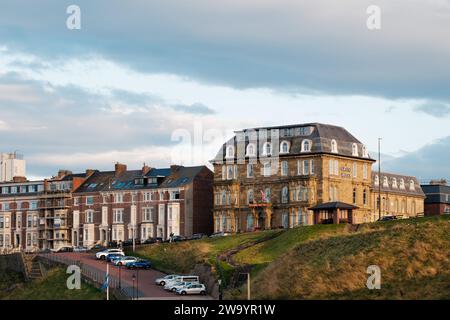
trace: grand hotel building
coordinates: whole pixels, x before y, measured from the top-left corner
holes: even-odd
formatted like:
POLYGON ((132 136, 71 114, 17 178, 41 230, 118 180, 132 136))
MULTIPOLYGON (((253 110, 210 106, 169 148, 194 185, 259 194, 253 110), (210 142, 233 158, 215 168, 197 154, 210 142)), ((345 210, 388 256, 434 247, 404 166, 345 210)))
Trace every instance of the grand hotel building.
POLYGON ((235 136, 223 145, 212 163, 214 167, 214 227, 216 232, 220 231, 239 232, 282 227, 289 228, 300 225, 309 225, 321 223, 361 223, 379 220, 379 189, 381 189, 381 214, 408 217, 423 214, 424 195, 416 178, 383 173, 380 179, 377 174, 372 172, 372 164, 376 161, 370 157, 367 147, 342 127, 317 123, 298 125, 238 130, 235 136))

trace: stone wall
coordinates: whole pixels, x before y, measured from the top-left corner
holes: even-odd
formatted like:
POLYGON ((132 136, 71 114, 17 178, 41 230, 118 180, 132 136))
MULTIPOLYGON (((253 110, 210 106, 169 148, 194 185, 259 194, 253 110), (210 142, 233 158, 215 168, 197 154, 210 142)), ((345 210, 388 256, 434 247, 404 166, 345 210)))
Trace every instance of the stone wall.
POLYGON ((22 257, 20 253, 12 253, 14 254, 0 255, 0 272, 4 272, 13 271, 21 273, 25 275, 25 268, 24 263, 22 257))

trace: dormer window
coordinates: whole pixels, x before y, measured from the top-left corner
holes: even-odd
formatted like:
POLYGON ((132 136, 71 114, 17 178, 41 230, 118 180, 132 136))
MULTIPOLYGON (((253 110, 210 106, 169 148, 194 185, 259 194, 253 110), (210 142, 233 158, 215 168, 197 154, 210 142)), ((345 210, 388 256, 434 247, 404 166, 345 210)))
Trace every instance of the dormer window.
POLYGON ((379 184, 379 176, 377 175, 375 175, 374 182, 375 186, 378 186, 379 184))
POLYGON ((331 141, 331 152, 334 153, 338 153, 338 149, 336 140, 334 139, 332 140, 331 141))
POLYGON ((409 182, 409 187, 410 191, 415 191, 415 184, 413 180, 411 179, 409 182))
POLYGON ((306 139, 302 141, 301 150, 301 152, 311 152, 312 143, 311 140, 308 140, 306 139))
POLYGON ((364 146, 362 148, 362 156, 366 158, 368 158, 368 153, 367 148, 368 147, 364 146))
POLYGON ((400 189, 405 189, 405 186, 404 179, 400 179, 400 189))
POLYGON ((234 147, 232 146, 227 146, 226 151, 226 158, 234 158, 234 147))
POLYGON ((289 142, 285 141, 283 141, 282 143, 281 141, 280 148, 280 153, 289 153, 289 142))
POLYGON ((386 176, 384 177, 383 178, 383 187, 384 187, 388 188, 389 186, 388 178, 386 176))
POLYGON ((392 188, 396 188, 397 190, 398 187, 397 180, 398 179, 394 178, 392 180, 392 188))
POLYGON ((254 157, 256 154, 255 149, 255 145, 251 143, 247 145, 246 155, 250 157, 254 157))
POLYGON ((358 153, 358 147, 356 143, 353 143, 352 146, 352 156, 356 156, 356 158, 359 154, 358 153))
POLYGON ((263 154, 264 156, 268 156, 272 154, 272 147, 271 143, 267 142, 263 145, 263 154))

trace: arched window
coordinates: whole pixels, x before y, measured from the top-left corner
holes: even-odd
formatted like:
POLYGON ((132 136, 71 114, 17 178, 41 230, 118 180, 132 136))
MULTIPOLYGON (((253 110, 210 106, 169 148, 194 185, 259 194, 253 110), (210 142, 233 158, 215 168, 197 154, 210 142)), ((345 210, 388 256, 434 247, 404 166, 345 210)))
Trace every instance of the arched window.
POLYGON ((379 184, 379 177, 380 176, 376 175, 375 174, 374 181, 375 186, 378 186, 379 184))
POLYGON ((256 155, 255 149, 255 145, 252 143, 251 143, 247 145, 246 154, 247 156, 252 157, 256 155))
POLYGON ((234 146, 227 146, 226 151, 226 158, 234 158, 234 146))
POLYGON ((356 143, 353 143, 352 146, 352 156, 358 156, 358 147, 356 143))
POLYGON ((383 178, 383 187, 387 187, 385 188, 389 187, 388 179, 385 175, 383 178))
POLYGON ((311 152, 312 145, 312 141, 306 139, 302 141, 301 150, 301 152, 311 152))
POLYGON ((392 188, 398 188, 397 179, 394 177, 392 180, 392 188))
POLYGON ((286 186, 282 188, 282 195, 281 193, 282 199, 282 203, 287 203, 288 201, 288 199, 289 191, 287 186, 286 186))
POLYGON ((364 146, 362 148, 362 156, 366 158, 368 157, 368 153, 367 148, 368 147, 364 146))
POLYGON ((222 191, 221 195, 222 201, 222 203, 220 204, 225 205, 227 201, 226 192, 227 191, 222 191))
POLYGON ((403 177, 401 180, 400 178, 400 189, 405 189, 405 185, 403 177))
POLYGON ((268 156, 272 154, 272 147, 271 143, 267 142, 263 145, 263 154, 264 156, 268 156))
POLYGON ((331 142, 331 152, 334 153, 338 153, 338 148, 337 143, 335 139, 332 139, 331 142))
POLYGON ((282 143, 281 141, 280 148, 280 153, 289 153, 289 142, 285 141, 283 141, 282 143))
POLYGON ((415 184, 413 180, 411 179, 409 183, 409 187, 410 191, 414 191, 415 189, 415 184))
POLYGON ((248 204, 250 204, 254 203, 254 193, 253 189, 249 189, 247 194, 248 204))

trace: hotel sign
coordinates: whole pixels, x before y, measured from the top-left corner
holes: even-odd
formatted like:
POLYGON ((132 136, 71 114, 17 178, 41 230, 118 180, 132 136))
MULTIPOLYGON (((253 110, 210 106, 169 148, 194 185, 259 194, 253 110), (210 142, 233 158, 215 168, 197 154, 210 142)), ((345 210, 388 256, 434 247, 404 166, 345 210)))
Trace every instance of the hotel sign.
POLYGON ((346 167, 344 166, 340 168, 341 174, 339 175, 343 178, 351 178, 351 169, 350 167, 346 167))

